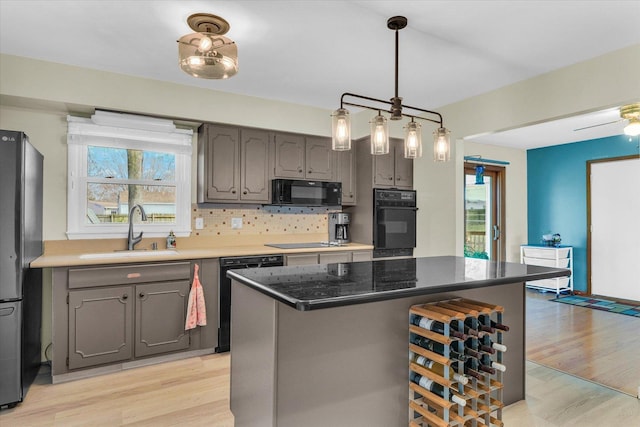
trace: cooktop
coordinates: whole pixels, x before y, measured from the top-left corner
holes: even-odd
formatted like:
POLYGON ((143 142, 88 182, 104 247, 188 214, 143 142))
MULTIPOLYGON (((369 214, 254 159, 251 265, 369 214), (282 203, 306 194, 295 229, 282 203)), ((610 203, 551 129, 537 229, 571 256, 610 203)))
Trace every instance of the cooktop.
POLYGON ((333 246, 341 246, 337 243, 331 242, 315 242, 293 243, 280 243, 264 244, 267 246, 282 249, 288 249, 311 248, 317 248, 333 246))

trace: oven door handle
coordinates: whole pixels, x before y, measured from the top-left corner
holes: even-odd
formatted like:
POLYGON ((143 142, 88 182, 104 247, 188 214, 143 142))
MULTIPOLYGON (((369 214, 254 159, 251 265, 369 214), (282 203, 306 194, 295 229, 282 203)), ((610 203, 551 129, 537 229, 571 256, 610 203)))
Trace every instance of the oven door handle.
POLYGON ((380 210, 392 209, 401 210, 412 210, 416 211, 419 209, 416 207, 411 207, 393 206, 377 206, 377 209, 380 210))

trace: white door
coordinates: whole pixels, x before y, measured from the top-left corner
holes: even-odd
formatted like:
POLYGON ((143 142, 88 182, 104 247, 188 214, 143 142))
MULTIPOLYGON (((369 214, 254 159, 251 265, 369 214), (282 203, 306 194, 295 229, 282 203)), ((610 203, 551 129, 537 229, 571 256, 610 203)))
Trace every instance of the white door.
POLYGON ((640 301, 640 280, 638 276, 638 266, 640 262, 640 159, 634 158, 614 161, 594 162, 590 164, 591 253, 591 294, 640 301))

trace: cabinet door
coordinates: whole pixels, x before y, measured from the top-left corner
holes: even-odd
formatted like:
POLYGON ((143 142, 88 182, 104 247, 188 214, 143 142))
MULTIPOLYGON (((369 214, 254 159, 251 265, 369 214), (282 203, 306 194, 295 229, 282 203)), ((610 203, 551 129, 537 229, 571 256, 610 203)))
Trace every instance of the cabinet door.
POLYGON ((391 142, 395 152, 395 161, 394 168, 395 174, 394 179, 395 187, 405 189, 413 189, 413 165, 414 161, 411 159, 406 159, 404 156, 404 140, 397 140, 391 142))
POLYGON ((373 187, 386 188, 394 187, 394 171, 395 167, 394 160, 394 150, 390 149, 389 153, 382 155, 372 155, 373 159, 373 187))
POLYGON ((343 263, 351 262, 352 258, 351 252, 344 251, 346 252, 324 253, 319 254, 319 264, 343 263))
POLYGON ((356 205, 356 149, 351 150, 338 152, 335 153, 336 161, 336 179, 342 183, 342 205, 356 205))
POLYGON ((239 166, 240 162, 240 155, 239 132, 237 128, 211 125, 209 125, 207 130, 208 136, 206 142, 207 145, 205 161, 207 165, 205 169, 207 186, 206 193, 206 197, 207 201, 233 200, 239 200, 240 178, 239 166))
POLYGON ((307 253, 305 254, 299 254, 285 255, 285 265, 289 266, 302 265, 307 265, 318 264, 318 253, 307 253))
POLYGON ((135 356, 137 357, 185 349, 189 348, 189 332, 185 330, 186 311, 187 307, 190 285, 188 280, 154 283, 139 285, 135 286, 136 296, 135 330, 136 334, 135 347, 135 356))
POLYGON ((269 202, 269 179, 268 174, 269 142, 269 135, 268 131, 241 129, 241 162, 240 166, 241 176, 241 189, 240 200, 246 201, 269 202))
POLYGON ((74 369, 126 360, 132 358, 133 306, 132 301, 134 297, 133 290, 131 286, 69 291, 69 350, 68 354, 69 362, 69 369, 74 369))
POLYGON ((305 139, 302 135, 284 134, 277 133, 274 137, 274 176, 281 178, 295 178, 302 179, 305 175, 304 167, 305 155, 305 139))
POLYGON ((331 139, 323 137, 306 137, 305 156, 305 162, 306 166, 305 177, 309 179, 329 181, 333 180, 333 153, 331 147, 331 139))

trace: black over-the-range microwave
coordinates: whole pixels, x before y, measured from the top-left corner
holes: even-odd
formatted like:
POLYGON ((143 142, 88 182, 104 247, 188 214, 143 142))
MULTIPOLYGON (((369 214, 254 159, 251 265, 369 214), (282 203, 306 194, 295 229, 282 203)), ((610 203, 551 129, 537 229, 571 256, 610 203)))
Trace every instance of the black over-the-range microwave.
POLYGON ((272 182, 272 205, 279 205, 316 206, 338 206, 342 204, 342 184, 339 182, 331 182, 283 179, 274 179, 272 182))

